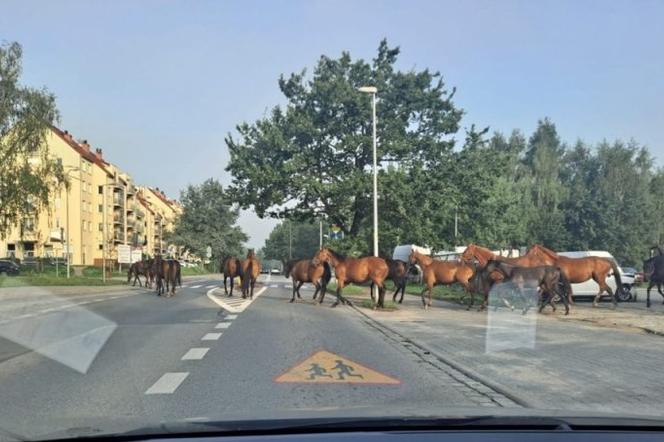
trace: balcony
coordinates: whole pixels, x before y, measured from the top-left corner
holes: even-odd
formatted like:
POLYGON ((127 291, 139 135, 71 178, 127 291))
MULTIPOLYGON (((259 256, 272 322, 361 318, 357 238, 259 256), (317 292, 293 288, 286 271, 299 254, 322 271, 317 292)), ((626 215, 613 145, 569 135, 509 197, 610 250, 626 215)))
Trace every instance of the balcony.
POLYGON ((127 195, 134 195, 136 192, 136 186, 132 184, 128 184, 130 185, 127 185, 126 190, 127 195))
POLYGON ((113 196, 113 205, 116 207, 123 207, 124 205, 124 199, 122 195, 118 193, 114 193, 113 196))
POLYGON ((123 243, 125 240, 125 235, 123 231, 115 229, 113 233, 113 241, 117 243, 123 243))

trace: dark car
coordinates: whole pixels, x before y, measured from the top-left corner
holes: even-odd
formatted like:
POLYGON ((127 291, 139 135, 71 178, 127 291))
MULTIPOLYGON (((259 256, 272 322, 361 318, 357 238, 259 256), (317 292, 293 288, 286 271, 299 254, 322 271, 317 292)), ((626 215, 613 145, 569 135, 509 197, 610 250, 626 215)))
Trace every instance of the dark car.
POLYGON ((20 270, 18 265, 15 263, 11 261, 7 260, 0 260, 0 275, 18 275, 20 270))

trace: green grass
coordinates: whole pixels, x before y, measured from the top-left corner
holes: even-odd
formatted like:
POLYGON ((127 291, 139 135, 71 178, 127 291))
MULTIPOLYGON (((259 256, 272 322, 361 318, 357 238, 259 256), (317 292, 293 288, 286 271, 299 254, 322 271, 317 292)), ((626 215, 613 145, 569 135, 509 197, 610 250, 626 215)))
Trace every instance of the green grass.
POLYGON ((192 276, 211 273, 211 271, 201 266, 198 266, 194 267, 181 267, 181 272, 182 276, 192 276))
POLYGON ((101 275, 97 278, 71 276, 68 280, 64 273, 59 277, 47 274, 38 274, 14 276, 0 276, 0 287, 16 287, 39 286, 105 286, 126 284, 126 280, 108 278, 106 283, 102 282, 101 275))
MULTIPOLYGON (((348 296, 356 295, 360 295, 366 293, 367 287, 359 286, 351 284, 344 287, 342 291, 343 295, 350 295, 348 296)), ((336 283, 329 283, 327 287, 327 292, 332 294, 336 293, 337 287, 336 283)))

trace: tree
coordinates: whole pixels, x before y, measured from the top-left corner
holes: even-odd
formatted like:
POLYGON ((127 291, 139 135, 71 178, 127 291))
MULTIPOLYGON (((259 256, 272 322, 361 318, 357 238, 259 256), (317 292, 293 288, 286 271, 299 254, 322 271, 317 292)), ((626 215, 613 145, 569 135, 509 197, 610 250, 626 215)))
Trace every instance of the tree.
POLYGON ((61 164, 49 156, 46 138, 51 125, 57 121, 58 117, 54 95, 43 89, 36 89, 20 85, 22 49, 18 43, 0 45, 0 237, 5 237, 13 227, 20 224, 26 218, 35 218, 59 187, 67 182, 61 164))
POLYGON ((386 41, 381 41, 376 58, 369 63, 361 59, 354 61, 346 51, 337 60, 322 55, 310 79, 304 71, 279 79, 279 86, 287 101, 286 107, 274 107, 269 116, 252 124, 244 123, 237 126, 238 138, 228 134, 226 141, 230 154, 230 161, 226 169, 234 176, 229 192, 243 208, 254 207, 258 215, 312 221, 321 217, 340 226, 348 238, 364 238, 371 225, 372 203, 371 165, 372 161, 372 127, 370 99, 357 91, 358 86, 371 85, 378 87, 378 159, 381 169, 380 196, 381 211, 388 204, 402 204, 401 193, 390 194, 392 187, 383 185, 382 178, 388 164, 398 166, 405 187, 414 175, 426 176, 423 171, 433 172, 451 154, 454 142, 450 136, 456 132, 462 113, 452 102, 455 90, 447 91, 439 73, 428 70, 401 72, 394 68, 400 49, 389 47, 386 41))
POLYGON ((244 251, 243 244, 247 239, 246 235, 236 224, 239 213, 238 208, 233 208, 221 184, 213 179, 209 179, 197 186, 191 185, 185 190, 181 192, 181 203, 184 209, 183 213, 176 222, 175 229, 168 239, 176 245, 183 247, 203 258, 209 245, 212 249, 213 260, 228 255, 241 256, 244 251))
POLYGON ((318 223, 284 221, 274 227, 266 241, 262 251, 263 255, 267 259, 282 260, 291 258, 310 258, 314 256, 319 247, 319 227, 318 223))

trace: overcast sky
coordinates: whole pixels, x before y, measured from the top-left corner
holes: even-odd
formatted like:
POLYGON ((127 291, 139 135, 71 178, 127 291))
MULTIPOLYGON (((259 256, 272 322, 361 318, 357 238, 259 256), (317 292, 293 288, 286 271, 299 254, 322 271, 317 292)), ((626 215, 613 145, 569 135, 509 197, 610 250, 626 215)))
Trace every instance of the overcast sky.
MULTIPOLYGON (((402 49, 399 68, 440 70, 449 86, 457 86, 456 104, 466 110, 463 127, 474 123, 507 133, 517 127, 530 134, 539 118, 551 117, 565 141, 632 138, 648 146, 661 164, 664 148, 664 1, 245 1, 55 1, 3 0, 0 17, 0 41, 19 41, 24 47, 24 83, 46 87, 57 95, 62 128, 104 150, 105 157, 133 175, 139 183, 158 186, 174 197, 188 184, 215 177, 226 184, 231 181, 224 169, 229 156, 223 139, 240 122, 262 117, 267 109, 283 102, 277 87, 278 76, 313 66, 322 53, 336 58, 345 49, 355 57, 372 58, 382 37, 402 49)), ((275 222, 244 213, 240 224, 251 237, 249 246, 260 247, 275 222)))

